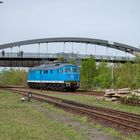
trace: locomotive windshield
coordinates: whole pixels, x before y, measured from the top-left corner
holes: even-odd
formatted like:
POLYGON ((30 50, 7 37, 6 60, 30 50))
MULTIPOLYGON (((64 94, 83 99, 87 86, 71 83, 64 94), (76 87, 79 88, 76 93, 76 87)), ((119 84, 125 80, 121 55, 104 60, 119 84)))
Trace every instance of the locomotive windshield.
POLYGON ((76 72, 77 74, 78 70, 77 68, 73 68, 72 70, 75 74, 76 72))

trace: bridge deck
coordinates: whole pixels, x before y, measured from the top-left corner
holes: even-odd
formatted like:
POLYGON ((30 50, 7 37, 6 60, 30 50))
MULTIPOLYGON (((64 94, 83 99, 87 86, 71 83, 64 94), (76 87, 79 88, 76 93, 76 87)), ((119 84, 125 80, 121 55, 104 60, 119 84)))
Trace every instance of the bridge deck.
POLYGON ((17 53, 3 53, 5 54, 0 53, 0 66, 3 67, 31 67, 42 64, 47 63, 49 61, 53 61, 57 60, 57 59, 62 57, 66 59, 75 59, 78 63, 81 60, 86 59, 90 57, 95 57, 95 60, 98 62, 103 61, 103 60, 108 62, 115 63, 125 63, 127 61, 133 62, 135 61, 135 57, 127 57, 113 56, 95 55, 85 55, 70 53, 59 53, 55 54, 37 53, 25 53, 21 54, 21 52, 17 53))

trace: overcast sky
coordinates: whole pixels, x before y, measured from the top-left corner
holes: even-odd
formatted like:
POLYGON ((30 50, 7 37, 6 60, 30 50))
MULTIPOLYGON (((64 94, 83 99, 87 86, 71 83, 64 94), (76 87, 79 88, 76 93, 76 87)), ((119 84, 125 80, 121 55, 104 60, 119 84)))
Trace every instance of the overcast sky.
POLYGON ((109 40, 118 42, 123 43, 137 47, 140 45, 140 0, 3 0, 3 4, 0 4, 0 44, 2 44, 17 41, 32 39, 54 37, 89 37, 93 38, 109 40))

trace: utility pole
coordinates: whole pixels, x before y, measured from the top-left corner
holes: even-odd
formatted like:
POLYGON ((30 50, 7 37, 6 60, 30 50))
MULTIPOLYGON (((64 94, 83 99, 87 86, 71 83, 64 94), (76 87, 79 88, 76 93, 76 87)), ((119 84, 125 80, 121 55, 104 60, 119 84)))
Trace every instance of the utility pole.
POLYGON ((114 66, 112 62, 112 88, 114 85, 114 67, 113 69, 114 66))

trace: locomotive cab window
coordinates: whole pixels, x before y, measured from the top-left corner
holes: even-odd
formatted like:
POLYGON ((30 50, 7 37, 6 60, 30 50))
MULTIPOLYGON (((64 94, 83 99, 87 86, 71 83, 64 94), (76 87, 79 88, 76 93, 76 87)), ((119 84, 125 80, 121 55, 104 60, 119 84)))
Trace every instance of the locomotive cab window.
POLYGON ((77 74, 78 70, 77 68, 73 68, 72 70, 75 74, 76 72, 77 74))
POLYGON ((65 68, 65 72, 67 73, 70 72, 70 68, 65 68))
POLYGON ((59 73, 63 73, 63 69, 61 69, 60 68, 59 73))

